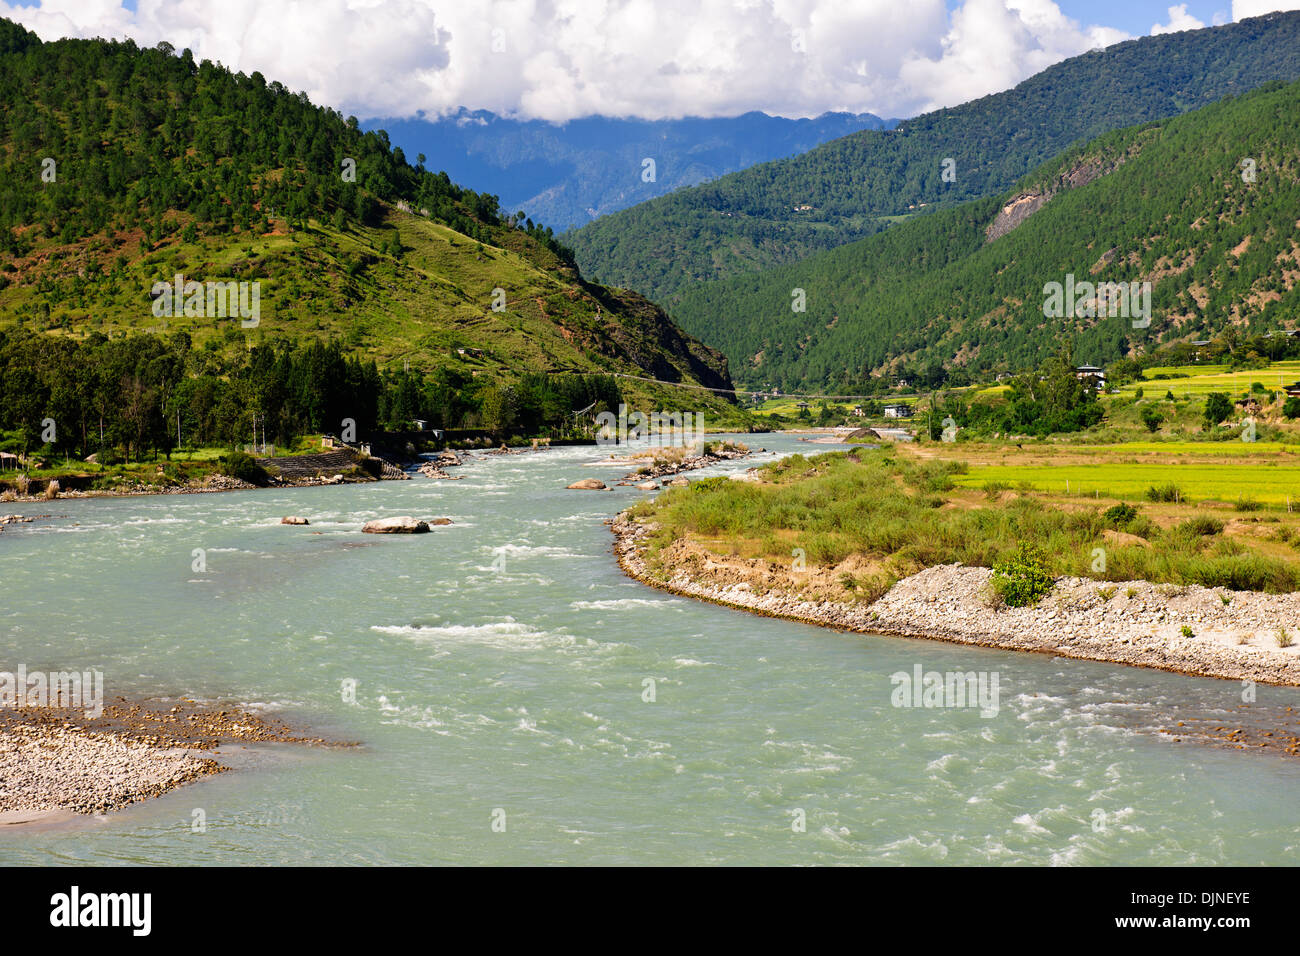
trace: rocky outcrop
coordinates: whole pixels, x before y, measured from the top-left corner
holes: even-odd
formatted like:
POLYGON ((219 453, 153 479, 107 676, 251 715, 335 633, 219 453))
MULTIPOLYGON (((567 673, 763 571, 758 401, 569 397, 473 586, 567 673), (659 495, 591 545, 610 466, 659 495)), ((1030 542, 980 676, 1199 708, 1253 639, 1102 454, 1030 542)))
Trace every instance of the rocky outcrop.
MULTIPOLYGON (((666 455, 649 459, 651 463, 625 476, 626 479, 657 478, 678 474, 682 472, 701 469, 721 462, 742 459, 754 454, 747 446, 739 445, 720 445, 709 451, 696 455, 666 455)), ((637 459, 622 459, 633 462, 637 459)))
POLYGON ((416 471, 423 477, 440 480, 459 480, 461 476, 449 475, 444 469, 451 467, 457 467, 462 465, 466 462, 452 450, 445 450, 435 459, 423 462, 416 471))
POLYGON ((309 520, 299 516, 286 516, 281 518, 281 524, 290 525, 309 525, 309 520))
POLYGON ((426 521, 416 519, 410 516, 396 516, 387 518, 377 519, 365 523, 362 529, 364 533, 383 534, 410 534, 427 533, 431 528, 426 521))
POLYGON ((998 213, 986 228, 986 242, 992 242, 1013 230, 1048 203, 1058 193, 1087 185, 1096 179, 1112 172, 1130 157, 1125 154, 1110 158, 1094 157, 1080 161, 1057 177, 1050 186, 1023 193, 1012 198, 998 213))

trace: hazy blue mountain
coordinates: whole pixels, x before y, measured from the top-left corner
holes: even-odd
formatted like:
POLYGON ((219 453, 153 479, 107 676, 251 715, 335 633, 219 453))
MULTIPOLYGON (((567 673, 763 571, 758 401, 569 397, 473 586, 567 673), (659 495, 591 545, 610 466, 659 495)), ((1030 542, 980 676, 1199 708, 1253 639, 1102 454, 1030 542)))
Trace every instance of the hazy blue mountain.
POLYGON ((1009 90, 905 120, 889 132, 857 131, 790 158, 771 161, 613 213, 561 237, 573 250, 584 275, 609 285, 632 288, 662 304, 672 305, 696 283, 761 271, 872 235, 905 218, 948 205, 1001 193, 1023 176, 1072 145, 1122 127, 1176 115, 1276 80, 1300 80, 1300 11, 1248 19, 1223 26, 1140 38, 1074 57, 1046 69, 1009 90))
POLYGON ((559 124, 503 118, 487 111, 465 111, 437 120, 382 120, 367 124, 368 128, 383 128, 411 160, 423 152, 428 170, 445 170, 454 181, 472 183, 477 190, 498 195, 505 210, 519 211, 559 232, 585 224, 596 217, 766 161, 791 156, 859 130, 891 128, 895 123, 870 114, 828 113, 812 119, 788 119, 755 112, 727 118, 688 118, 658 121, 594 117, 559 124), (647 159, 654 160, 653 181, 649 181, 647 159))

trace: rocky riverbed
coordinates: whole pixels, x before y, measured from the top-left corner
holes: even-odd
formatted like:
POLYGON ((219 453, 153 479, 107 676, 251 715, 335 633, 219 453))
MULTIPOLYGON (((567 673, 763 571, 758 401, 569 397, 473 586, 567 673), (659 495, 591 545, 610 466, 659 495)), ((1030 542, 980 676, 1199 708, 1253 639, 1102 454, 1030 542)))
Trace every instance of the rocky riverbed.
POLYGON ((898 582, 876 601, 851 602, 813 598, 791 585, 790 573, 776 574, 759 562, 693 560, 689 571, 679 565, 653 571, 645 561, 642 544, 649 529, 621 514, 612 523, 617 558, 625 573, 654 587, 758 613, 857 632, 900 635, 1132 665, 1203 676, 1300 687, 1300 594, 1273 594, 1151 584, 1143 581, 1109 582, 1067 577, 1057 580, 1054 590, 1033 607, 992 607, 987 596, 991 569, 951 565, 932 567, 898 582))
POLYGON ((283 722, 236 707, 198 703, 189 699, 128 702, 122 699, 105 705, 99 717, 88 717, 80 710, 42 707, 0 708, 0 823, 8 824, 32 821, 52 813, 103 814, 167 792, 208 775, 224 772, 227 768, 207 754, 233 742, 287 742, 319 746, 348 744, 299 734, 283 722))

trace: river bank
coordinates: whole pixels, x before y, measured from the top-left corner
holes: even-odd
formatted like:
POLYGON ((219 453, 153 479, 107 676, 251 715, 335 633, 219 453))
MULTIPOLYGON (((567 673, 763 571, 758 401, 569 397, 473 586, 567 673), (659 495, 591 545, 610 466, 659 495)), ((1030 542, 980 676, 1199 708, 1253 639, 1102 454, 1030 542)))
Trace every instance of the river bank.
POLYGON ((1300 594, 1270 594, 1186 586, 1153 585, 1143 581, 1105 583, 1070 576, 1058 579, 1052 592, 1034 606, 991 608, 984 597, 993 572, 986 568, 945 565, 929 568, 897 582, 882 596, 871 602, 811 600, 794 585, 793 574, 764 561, 721 556, 681 539, 663 554, 663 570, 649 568, 641 544, 652 529, 623 513, 611 522, 619 566, 631 577, 662 590, 760 614, 849 631, 929 639, 1136 666, 1199 676, 1300 687, 1300 646, 1279 647, 1278 636, 1286 628, 1293 634, 1300 617, 1300 594))

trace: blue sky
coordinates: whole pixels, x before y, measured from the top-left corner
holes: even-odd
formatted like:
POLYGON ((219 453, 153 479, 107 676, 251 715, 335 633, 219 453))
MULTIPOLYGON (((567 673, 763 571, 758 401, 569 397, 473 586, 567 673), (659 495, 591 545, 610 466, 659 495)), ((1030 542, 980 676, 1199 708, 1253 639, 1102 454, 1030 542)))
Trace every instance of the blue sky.
MULTIPOLYGON (((1066 15, 1080 21, 1097 22, 1116 27, 1130 34, 1137 35, 1148 33, 1153 23, 1169 23, 1167 8, 1175 4, 1167 2, 1145 2, 1141 0, 1058 0, 1057 4, 1066 15)), ((1213 25, 1217 13, 1220 22, 1228 22, 1231 18, 1231 2, 1198 2, 1194 0, 1188 0, 1185 4, 1188 13, 1207 25, 1213 25)), ((949 2, 949 8, 956 6, 956 2, 949 2)))

